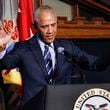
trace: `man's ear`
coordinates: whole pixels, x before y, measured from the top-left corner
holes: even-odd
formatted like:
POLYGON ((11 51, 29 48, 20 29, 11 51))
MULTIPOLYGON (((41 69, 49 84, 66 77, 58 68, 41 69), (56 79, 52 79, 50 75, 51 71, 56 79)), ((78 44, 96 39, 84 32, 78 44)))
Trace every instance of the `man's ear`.
POLYGON ((34 21, 34 28, 37 29, 38 29, 38 27, 36 21, 34 21))

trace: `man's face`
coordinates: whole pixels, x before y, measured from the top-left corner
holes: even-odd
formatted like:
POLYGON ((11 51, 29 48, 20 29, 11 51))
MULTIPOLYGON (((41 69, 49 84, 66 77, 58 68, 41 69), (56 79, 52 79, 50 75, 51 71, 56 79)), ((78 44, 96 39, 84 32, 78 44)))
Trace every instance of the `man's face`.
POLYGON ((41 38, 45 43, 49 44, 53 42, 55 38, 57 31, 57 18, 55 14, 51 12, 41 12, 39 18, 39 20, 37 22, 38 27, 38 31, 40 32, 42 38, 41 38))

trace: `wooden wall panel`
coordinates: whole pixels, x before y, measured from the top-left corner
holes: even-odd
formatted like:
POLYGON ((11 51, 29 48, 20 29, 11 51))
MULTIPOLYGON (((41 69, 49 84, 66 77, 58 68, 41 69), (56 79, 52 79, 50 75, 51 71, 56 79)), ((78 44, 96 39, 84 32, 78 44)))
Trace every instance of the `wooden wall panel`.
POLYGON ((85 21, 87 20, 83 17, 78 17, 75 19, 71 21, 67 21, 67 18, 65 17, 58 17, 58 32, 57 36, 58 36, 57 38, 71 39, 76 38, 84 38, 88 39, 95 38, 110 38, 110 22, 107 22, 105 21, 101 18, 95 18, 91 21, 85 21))

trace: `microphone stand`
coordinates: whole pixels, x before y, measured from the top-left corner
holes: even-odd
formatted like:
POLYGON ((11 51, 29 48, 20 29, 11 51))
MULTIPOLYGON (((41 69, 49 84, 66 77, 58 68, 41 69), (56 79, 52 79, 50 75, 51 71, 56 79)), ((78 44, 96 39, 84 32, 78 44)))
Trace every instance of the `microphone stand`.
POLYGON ((72 57, 72 56, 69 55, 68 57, 66 56, 65 56, 68 62, 69 62, 74 66, 75 66, 78 71, 79 74, 76 74, 76 76, 71 76, 74 77, 80 77, 81 79, 81 83, 82 83, 86 84, 87 82, 85 75, 82 73, 81 69, 77 63, 75 63, 72 57))
POLYGON ((83 83, 87 83, 85 75, 82 73, 81 69, 77 63, 77 58, 73 58, 72 55, 71 56, 68 52, 67 53, 63 47, 59 47, 58 50, 58 52, 64 55, 68 62, 69 62, 74 66, 75 66, 78 71, 79 74, 78 74, 75 76, 72 75, 72 77, 70 76, 72 78, 79 77, 80 77, 80 80, 81 78, 83 83))

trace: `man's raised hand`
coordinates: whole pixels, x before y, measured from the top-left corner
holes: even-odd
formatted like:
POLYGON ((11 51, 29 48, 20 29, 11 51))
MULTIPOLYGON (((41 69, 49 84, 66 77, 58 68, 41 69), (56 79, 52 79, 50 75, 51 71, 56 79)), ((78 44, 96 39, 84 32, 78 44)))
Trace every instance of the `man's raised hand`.
POLYGON ((1 20, 0 22, 0 52, 2 52, 5 48, 8 43, 11 39, 11 33, 9 33, 7 34, 4 30, 3 25, 1 20))

